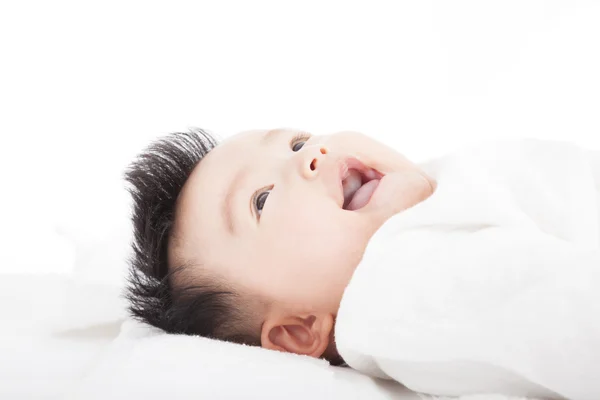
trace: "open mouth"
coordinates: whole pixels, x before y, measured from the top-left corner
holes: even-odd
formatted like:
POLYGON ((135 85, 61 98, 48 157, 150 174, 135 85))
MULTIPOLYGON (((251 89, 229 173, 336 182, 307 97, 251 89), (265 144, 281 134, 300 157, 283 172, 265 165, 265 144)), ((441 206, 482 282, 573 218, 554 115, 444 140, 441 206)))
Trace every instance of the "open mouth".
POLYGON ((352 158, 345 161, 346 168, 342 171, 342 184, 344 200, 343 207, 344 210, 354 211, 365 207, 369 202, 384 175, 377 171, 366 166, 356 159, 352 158))

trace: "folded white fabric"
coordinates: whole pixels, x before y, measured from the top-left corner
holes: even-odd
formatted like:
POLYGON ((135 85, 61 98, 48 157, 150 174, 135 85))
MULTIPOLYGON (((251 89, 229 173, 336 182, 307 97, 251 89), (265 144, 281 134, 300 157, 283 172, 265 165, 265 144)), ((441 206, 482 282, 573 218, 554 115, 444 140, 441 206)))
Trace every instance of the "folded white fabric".
POLYGON ((429 199, 392 218, 374 235, 343 297, 336 325, 336 341, 339 352, 350 366, 367 374, 396 380, 418 392, 449 396, 488 393, 549 398, 600 399, 600 382, 597 371, 600 364, 600 237, 598 199, 599 161, 590 159, 591 153, 568 142, 529 140, 482 143, 421 165, 438 180, 438 189, 429 199))

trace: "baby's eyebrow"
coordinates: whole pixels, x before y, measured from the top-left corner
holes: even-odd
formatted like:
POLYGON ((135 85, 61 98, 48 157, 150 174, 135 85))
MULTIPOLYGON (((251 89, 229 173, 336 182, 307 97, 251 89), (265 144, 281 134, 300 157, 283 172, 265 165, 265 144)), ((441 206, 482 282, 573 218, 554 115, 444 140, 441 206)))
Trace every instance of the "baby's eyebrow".
POLYGON ((292 129, 282 128, 277 128, 279 129, 274 129, 270 130, 262 137, 260 141, 260 145, 267 145, 276 138, 281 135, 286 133, 290 133, 296 132, 296 131, 292 129))
POLYGON ((232 180, 226 191, 221 212, 222 218, 224 222, 228 232, 233 235, 236 235, 236 218, 234 218, 233 205, 233 200, 237 191, 237 189, 246 178, 246 176, 249 172, 247 168, 243 168, 238 171, 232 180))

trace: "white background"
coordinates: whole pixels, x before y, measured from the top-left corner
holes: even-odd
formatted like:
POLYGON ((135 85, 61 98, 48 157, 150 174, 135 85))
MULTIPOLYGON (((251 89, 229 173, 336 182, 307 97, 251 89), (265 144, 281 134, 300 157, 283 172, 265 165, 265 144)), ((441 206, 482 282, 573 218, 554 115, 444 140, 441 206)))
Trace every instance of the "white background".
MULTIPOLYGON (((0 1, 0 361, 0 399, 60 398, 97 358, 111 353, 103 349, 113 340, 110 335, 78 341, 55 335, 120 317, 125 309, 119 299, 130 241, 129 200, 122 177, 126 166, 153 138, 192 126, 202 127, 223 138, 245 129, 291 127, 322 134, 344 129, 360 130, 394 146, 418 163, 478 140, 526 137, 568 140, 600 150, 600 1, 484 1, 237 1, 38 1, 0 1)), ((205 354, 197 377, 213 377, 223 359, 221 352, 205 354)))
POLYGON ((196 125, 223 137, 245 129, 285 127, 302 128, 318 134, 344 129, 359 130, 392 144, 417 162, 474 141, 503 137, 534 137, 571 140, 591 148, 600 148, 600 1, 502 1, 335 1, 230 1, 4 2, 0 3, 0 161, 2 229, 0 235, 3 256, 0 271, 70 271, 76 266, 95 265, 94 280, 122 270, 128 224, 127 196, 123 189, 122 172, 133 156, 155 137, 196 125))

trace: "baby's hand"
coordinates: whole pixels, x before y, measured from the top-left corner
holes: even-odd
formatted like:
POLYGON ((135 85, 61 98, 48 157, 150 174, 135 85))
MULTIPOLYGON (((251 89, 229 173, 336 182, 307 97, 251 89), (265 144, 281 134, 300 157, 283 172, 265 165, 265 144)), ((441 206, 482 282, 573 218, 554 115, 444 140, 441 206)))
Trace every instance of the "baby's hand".
POLYGON ((343 156, 351 156, 355 157, 368 167, 373 168, 385 175, 381 181, 369 204, 358 212, 368 213, 373 215, 382 222, 394 215, 414 206, 428 198, 435 190, 437 185, 434 179, 426 174, 421 168, 394 149, 364 134, 353 131, 343 131, 323 138, 323 144, 330 144, 332 151, 343 156))
POLYGON ((373 212, 377 213, 383 221, 414 206, 430 197, 434 192, 437 187, 434 180, 426 178, 419 170, 408 170, 388 174, 383 178, 378 189, 379 193, 372 200, 374 203, 373 212))

